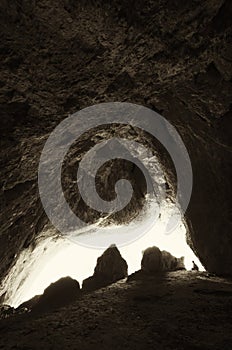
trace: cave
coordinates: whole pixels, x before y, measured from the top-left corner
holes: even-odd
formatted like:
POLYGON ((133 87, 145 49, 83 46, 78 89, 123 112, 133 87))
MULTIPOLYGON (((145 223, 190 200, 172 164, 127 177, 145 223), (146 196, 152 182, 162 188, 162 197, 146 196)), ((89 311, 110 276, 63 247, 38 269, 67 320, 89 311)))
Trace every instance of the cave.
POLYGON ((232 291, 232 213, 231 209, 232 145, 231 99, 232 95, 232 33, 231 24, 232 6, 230 0, 180 1, 154 0, 150 1, 108 0, 86 1, 62 0, 56 1, 2 0, 0 4, 1 35, 0 40, 1 161, 0 196, 0 299, 3 309, 5 304, 16 307, 39 293, 60 277, 71 276, 80 283, 91 275, 98 257, 112 244, 116 244, 128 265, 128 283, 122 282, 87 294, 60 311, 39 317, 24 315, 0 316, 1 347, 26 349, 95 348, 154 348, 156 344, 161 349, 228 349, 231 342, 230 316, 232 291), (179 258, 185 254, 188 270, 193 259, 200 266, 200 271, 173 271, 164 275, 147 276, 139 272, 143 250, 154 244, 179 258), (177 220, 176 233, 165 236, 164 244, 148 232, 160 232, 163 222, 165 231, 170 220, 177 220), (66 220, 56 186, 57 179, 49 169, 53 167, 62 175, 59 184, 62 191, 62 199, 70 205, 70 217, 66 220), (152 173, 157 193, 166 195, 161 199, 162 209, 159 213, 155 207, 160 197, 150 199, 148 170, 152 173), (158 128, 152 121, 160 121, 160 136, 167 132, 170 141, 166 146, 152 135, 158 128), (94 148, 93 156, 98 154, 99 163, 95 180, 89 169, 97 165, 96 160, 85 156, 94 148), (85 193, 92 195, 94 183, 99 196, 97 203, 85 202, 85 193), (116 194, 124 194, 131 190, 131 201, 122 205, 116 194), (102 202, 112 202, 119 210, 97 210, 102 202), (179 178, 182 178, 184 195, 188 194, 188 202, 184 203, 182 193, 178 198, 179 178), (129 340, 124 338, 120 315, 124 315, 129 340), (105 120, 117 110, 117 118, 108 123, 98 123, 98 118, 105 120), (110 151, 105 152, 105 146, 111 138, 124 139, 111 145, 110 151), (77 214, 85 225, 77 230, 76 221, 71 219, 77 214), (74 341, 71 324, 73 319, 79 333, 74 341), (58 162, 60 150, 67 147, 62 164, 58 162), (46 340, 46 322, 51 325, 50 341, 46 340), (63 344, 57 333, 59 326, 66 336, 63 344), (70 258, 79 254, 85 265, 85 272, 78 260, 70 258), (87 179, 81 191, 76 185, 87 179), (75 132, 84 129, 83 134, 77 139, 75 132), (162 314, 162 307, 169 316, 168 322, 162 314), (9 330, 13 329, 15 333, 8 342, 9 330), (41 274, 41 264, 50 271, 41 274), (72 124, 75 118, 82 120, 78 125, 72 124), (121 158, 114 154, 115 149, 121 151, 121 158), (60 132, 54 142, 55 129, 60 132), (132 145, 128 152, 127 143, 132 145), (178 169, 176 162, 183 166, 178 169))

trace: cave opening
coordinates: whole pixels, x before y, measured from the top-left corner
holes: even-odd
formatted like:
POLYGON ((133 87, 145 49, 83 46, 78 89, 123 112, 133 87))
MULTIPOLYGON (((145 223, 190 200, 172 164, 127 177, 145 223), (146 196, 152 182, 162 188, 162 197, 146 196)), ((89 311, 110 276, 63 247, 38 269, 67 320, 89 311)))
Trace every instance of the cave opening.
MULTIPOLYGON (((114 244, 115 240, 118 235, 119 226, 114 225, 110 236, 109 234, 109 226, 106 231, 98 229, 98 236, 100 235, 107 246, 98 249, 84 245, 77 244, 73 241, 55 233, 54 229, 45 227, 33 246, 29 246, 20 253, 15 264, 3 282, 2 286, 5 290, 4 304, 16 307, 37 295, 42 294, 45 288, 62 277, 69 276, 77 281, 81 284, 84 279, 92 275, 97 259, 110 244, 114 244), (105 242, 104 240, 105 232, 111 237, 105 242), (114 232, 118 233, 114 237, 114 232)), ((128 276, 141 268, 141 264, 142 254, 145 249, 151 246, 157 246, 161 250, 165 250, 169 252, 177 258, 184 257, 184 263, 187 270, 191 270, 193 260, 198 265, 200 272, 205 270, 197 257, 187 243, 186 238, 186 224, 184 220, 179 223, 171 234, 166 234, 166 224, 170 217, 169 215, 174 213, 170 203, 163 211, 158 221, 148 229, 146 233, 128 244, 118 245, 121 254, 128 264, 128 276)), ((128 225, 121 225, 121 234, 129 231, 132 237, 135 224, 131 223, 131 232, 128 228, 128 225)), ((136 221, 136 226, 141 228, 143 224, 147 225, 146 220, 142 220, 139 225, 136 221)), ((150 211, 154 208, 150 205, 150 211)), ((149 210, 147 217, 149 217, 149 210)))
MULTIPOLYGON (((78 178, 75 182, 74 160, 79 159, 76 152, 82 153, 83 149, 79 147, 73 148, 66 159, 65 167, 66 173, 62 174, 67 192, 65 192, 67 203, 75 206, 78 202, 77 212, 87 216, 89 221, 86 227, 60 235, 51 218, 50 222, 54 225, 47 224, 38 235, 30 246, 20 252, 16 258, 15 263, 2 283, 1 292, 4 297, 3 303, 15 307, 32 298, 36 295, 42 294, 49 285, 62 277, 69 276, 78 281, 81 286, 83 280, 91 276, 96 265, 97 258, 111 245, 115 244, 128 265, 128 271, 129 275, 140 269, 143 251, 152 246, 156 246, 161 250, 167 251, 177 258, 184 257, 184 263, 187 270, 192 269, 192 260, 196 263, 200 270, 205 270, 187 242, 188 228, 178 197, 178 170, 175 165, 176 173, 171 177, 171 169, 164 152, 160 152, 151 144, 146 145, 149 139, 145 138, 143 133, 137 132, 136 136, 141 143, 123 139, 108 141, 107 145, 110 150, 110 162, 105 161, 104 166, 100 167, 96 181, 102 197, 109 201, 108 194, 115 192, 118 197, 117 186, 122 177, 128 182, 132 182, 134 191, 129 204, 124 206, 123 210, 99 216, 96 221, 95 212, 83 207, 83 203, 74 195, 78 178), (124 162, 116 157, 119 149, 124 162), (116 150, 115 156, 112 150, 116 150)), ((90 149, 88 161, 81 165, 86 171, 82 177, 86 178, 88 171, 93 178, 94 172, 91 166, 97 161, 93 158, 97 154, 105 154, 105 142, 98 143, 90 149)), ((48 201, 53 200, 52 205, 57 209, 57 201, 49 194, 50 186, 54 181, 53 177, 49 178, 45 172, 46 177, 41 177, 45 182, 39 181, 39 187, 42 182, 44 192, 40 194, 45 211, 49 215, 45 208, 48 201)), ((123 137, 128 127, 120 126, 118 133, 123 137)), ((182 179, 181 185, 186 185, 185 174, 189 173, 181 169, 182 179)), ((100 129, 95 134, 104 139, 106 131, 100 129)), ((45 157, 45 169, 49 168, 45 157)), ((172 152, 175 148, 173 142, 171 142, 172 152)), ((177 137, 176 145, 179 146, 180 141, 177 137)), ((62 213, 55 218, 63 218, 62 213)), ((86 186, 84 191, 89 192, 86 186)))

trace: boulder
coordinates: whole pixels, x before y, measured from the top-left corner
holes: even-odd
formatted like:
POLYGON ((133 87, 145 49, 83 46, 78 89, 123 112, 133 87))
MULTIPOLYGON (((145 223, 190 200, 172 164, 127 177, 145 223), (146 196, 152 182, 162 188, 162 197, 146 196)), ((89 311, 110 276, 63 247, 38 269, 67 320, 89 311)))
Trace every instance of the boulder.
POLYGON ((164 250, 164 251, 160 252, 162 253, 162 269, 163 271, 167 271, 180 270, 185 269, 184 261, 184 257, 183 256, 179 258, 174 257, 173 255, 168 252, 164 250))
POLYGON ((79 283, 75 280, 69 277, 64 277, 53 283, 45 289, 43 294, 39 298, 37 297, 34 304, 32 302, 31 308, 32 312, 36 312, 47 311, 61 307, 66 305, 70 303, 76 299, 80 294, 80 287, 79 283))
POLYGON ((141 269, 145 272, 151 274, 159 272, 169 271, 173 271, 183 269, 185 269, 184 262, 184 257, 178 258, 174 257, 173 255, 166 251, 160 251, 159 247, 154 246, 146 249, 143 253, 143 257, 141 263, 141 269))
POLYGON ((150 247, 146 249, 143 253, 143 255, 141 263, 141 269, 146 272, 148 273, 152 273, 157 272, 162 270, 162 254, 159 248, 154 246, 155 247, 150 247))
POLYGON ((89 291, 97 289, 111 284, 128 276, 128 266, 126 261, 122 257, 118 249, 115 245, 111 245, 97 260, 97 264, 95 268, 93 276, 90 277, 84 280, 82 288, 85 291, 89 291))

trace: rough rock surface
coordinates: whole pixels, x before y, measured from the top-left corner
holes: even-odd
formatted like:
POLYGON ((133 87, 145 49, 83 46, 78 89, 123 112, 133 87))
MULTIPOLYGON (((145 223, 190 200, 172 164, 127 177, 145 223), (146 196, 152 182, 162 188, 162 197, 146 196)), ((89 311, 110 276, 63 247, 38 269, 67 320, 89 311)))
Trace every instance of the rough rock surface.
POLYGON ((106 286, 126 277, 128 273, 128 266, 126 261, 122 257, 119 251, 116 246, 112 245, 106 250, 104 252, 97 260, 97 264, 95 268, 93 276, 90 277, 84 280, 82 287, 83 291, 89 291, 97 289, 106 286))
POLYGON ((39 317, 27 314, 0 321, 1 336, 0 341, 0 348, 6 350, 10 349, 51 350, 77 349, 90 350, 129 349, 142 350, 147 349, 152 350, 156 349, 165 350, 230 350, 232 341, 232 283, 220 278, 210 277, 206 273, 177 271, 160 276, 147 276, 141 280, 135 280, 129 283, 119 282, 106 288, 85 295, 67 307, 39 317))
MULTIPOLYGON (((37 171, 40 154, 46 139, 55 126, 69 114, 95 103, 111 101, 128 101, 150 107, 158 111, 176 127, 185 143, 191 158, 194 180, 192 199, 187 214, 189 230, 189 241, 205 267, 212 272, 232 275, 232 250, 231 185, 232 171, 232 125, 231 110, 232 80, 231 10, 232 4, 231 0, 157 1, 100 1, 84 1, 60 0, 55 3, 51 0, 32 1, 2 0, 0 4, 1 33, 0 38, 0 61, 1 145, 0 155, 1 159, 0 201, 2 209, 0 213, 0 276, 6 274, 20 250, 32 243, 47 221, 39 199, 37 187, 37 171)), ((95 131, 92 136, 88 135, 79 142, 80 155, 98 139, 103 137, 104 133, 95 131)), ((145 191, 138 191, 126 215, 131 211, 134 216, 145 191)), ((77 194, 73 199, 75 209, 86 214, 86 209, 77 194)), ((133 167, 126 166, 122 174, 134 179, 133 167)), ((175 185, 175 175, 167 163, 166 173, 175 185)), ((67 167, 68 185, 76 172, 67 167)), ((97 214, 90 211, 89 220, 94 221, 97 214)), ((135 131, 135 138, 139 141, 143 135, 135 131)), ((111 177, 118 178, 118 166, 111 177)), ((107 189, 104 196, 112 195, 112 191, 107 189)))
POLYGON ((174 257, 173 255, 168 252, 163 250, 162 253, 162 270, 165 271, 172 271, 185 269, 184 258, 183 256, 179 258, 174 257))
POLYGON ((141 263, 141 268, 144 272, 153 274, 157 272, 172 271, 184 269, 184 259, 183 257, 179 258, 174 257, 173 255, 166 251, 162 251, 157 247, 153 246, 146 249, 143 253, 143 255, 141 263))

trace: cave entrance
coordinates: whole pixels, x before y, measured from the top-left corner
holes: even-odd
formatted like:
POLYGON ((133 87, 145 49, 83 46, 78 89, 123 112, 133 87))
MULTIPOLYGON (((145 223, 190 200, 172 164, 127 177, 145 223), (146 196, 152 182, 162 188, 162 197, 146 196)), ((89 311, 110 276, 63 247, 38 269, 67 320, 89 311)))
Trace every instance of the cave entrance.
MULTIPOLYGON (((34 248, 30 247, 22 251, 17 260, 14 266, 3 283, 6 292, 4 303, 16 307, 38 294, 42 294, 46 287, 60 278, 65 276, 69 276, 75 279, 81 284, 84 279, 92 275, 98 257, 103 253, 104 249, 95 249, 86 247, 76 244, 71 241, 59 236, 55 236, 51 229, 46 229, 38 238, 34 248)), ((162 250, 166 250, 176 257, 184 256, 185 266, 187 270, 192 268, 192 261, 193 259, 201 271, 205 269, 186 242, 186 225, 183 220, 170 235, 165 234, 165 225, 170 213, 167 206, 165 213, 164 211, 159 219, 146 233, 136 240, 127 245, 118 247, 122 256, 128 263, 128 273, 130 274, 140 269, 142 256, 142 251, 151 246, 157 246, 162 250)), ((128 230, 128 226, 124 226, 124 230, 128 230)), ((113 237, 111 243, 115 243, 113 237)))

